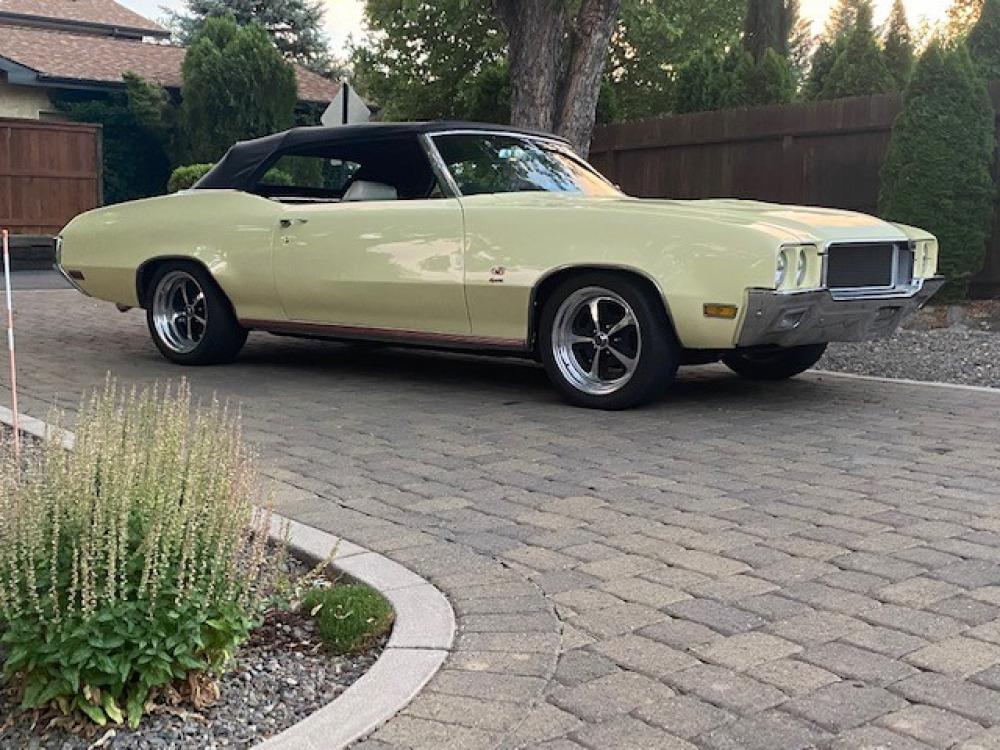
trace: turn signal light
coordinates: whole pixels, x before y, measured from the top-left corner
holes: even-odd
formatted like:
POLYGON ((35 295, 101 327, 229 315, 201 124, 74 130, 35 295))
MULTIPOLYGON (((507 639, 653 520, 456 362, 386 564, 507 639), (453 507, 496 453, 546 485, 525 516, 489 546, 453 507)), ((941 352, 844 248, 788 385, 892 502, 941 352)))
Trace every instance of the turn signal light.
POLYGON ((736 319, 738 312, 738 308, 736 305, 718 304, 705 304, 703 308, 705 317, 725 319, 729 320, 736 319))

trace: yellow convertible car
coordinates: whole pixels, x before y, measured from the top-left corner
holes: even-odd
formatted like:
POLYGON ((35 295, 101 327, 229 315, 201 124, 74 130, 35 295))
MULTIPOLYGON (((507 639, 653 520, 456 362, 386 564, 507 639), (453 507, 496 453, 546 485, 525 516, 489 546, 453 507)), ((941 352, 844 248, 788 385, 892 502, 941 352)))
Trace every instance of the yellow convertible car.
POLYGON ((120 306, 145 308, 152 337, 162 354, 173 362, 199 366, 234 360, 251 330, 335 340, 355 339, 539 358, 554 383, 571 403, 596 408, 626 408, 654 398, 670 384, 679 366, 721 361, 743 377, 771 379, 789 378, 816 364, 828 342, 887 337, 938 290, 937 241, 926 232, 850 212, 729 200, 683 201, 628 198, 554 136, 491 125, 460 123, 383 124, 297 129, 238 144, 188 192, 96 209, 72 220, 58 240, 59 267, 80 291, 120 306))

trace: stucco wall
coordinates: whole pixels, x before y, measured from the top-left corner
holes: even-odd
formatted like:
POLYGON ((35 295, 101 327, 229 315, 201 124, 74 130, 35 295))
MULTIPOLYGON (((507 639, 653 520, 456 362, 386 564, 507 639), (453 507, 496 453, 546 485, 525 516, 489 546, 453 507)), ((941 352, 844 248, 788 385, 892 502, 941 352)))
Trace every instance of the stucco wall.
POLYGON ((0 79, 0 117, 38 119, 40 111, 48 111, 53 109, 50 99, 44 90, 36 88, 10 84, 0 79))

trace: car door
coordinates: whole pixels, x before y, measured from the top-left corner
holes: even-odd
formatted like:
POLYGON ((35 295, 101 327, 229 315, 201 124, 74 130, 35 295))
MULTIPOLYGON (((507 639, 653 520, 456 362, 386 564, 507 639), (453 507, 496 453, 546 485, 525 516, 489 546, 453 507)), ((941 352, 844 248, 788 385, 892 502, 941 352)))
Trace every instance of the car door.
POLYGON ((464 292, 462 208, 456 199, 440 199, 357 202, 288 207, 276 230, 273 258, 275 282, 288 320, 348 327, 422 333, 467 334, 470 328, 464 292))
POLYGON ((320 167, 302 155, 279 160, 269 174, 281 177, 282 185, 272 186, 283 198, 283 213, 276 226, 272 261, 276 288, 288 321, 356 329, 358 335, 400 332, 417 334, 468 335, 470 328, 464 288, 464 229, 462 208, 458 200, 443 196, 423 150, 414 137, 408 140, 354 144, 332 161, 325 152, 320 167), (332 175, 330 163, 338 165, 332 175))

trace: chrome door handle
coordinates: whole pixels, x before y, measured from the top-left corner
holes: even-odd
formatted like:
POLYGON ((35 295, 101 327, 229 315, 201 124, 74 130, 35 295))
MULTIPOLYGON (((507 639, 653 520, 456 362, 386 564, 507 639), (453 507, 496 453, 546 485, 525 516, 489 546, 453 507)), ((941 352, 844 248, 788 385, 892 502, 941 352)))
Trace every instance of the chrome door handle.
POLYGON ((286 218, 282 218, 279 223, 282 228, 287 229, 297 224, 299 225, 307 223, 309 219, 301 218, 296 218, 292 219, 286 218))

